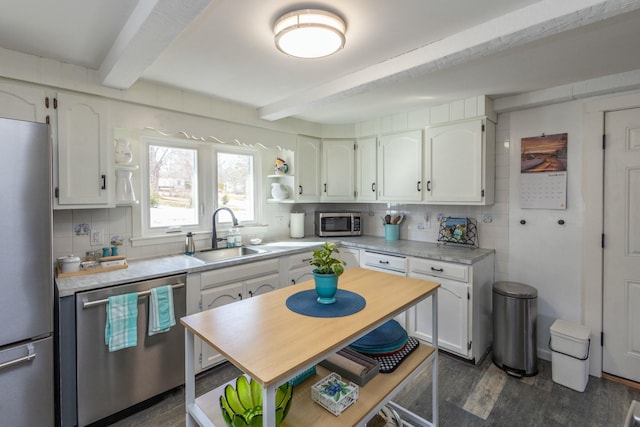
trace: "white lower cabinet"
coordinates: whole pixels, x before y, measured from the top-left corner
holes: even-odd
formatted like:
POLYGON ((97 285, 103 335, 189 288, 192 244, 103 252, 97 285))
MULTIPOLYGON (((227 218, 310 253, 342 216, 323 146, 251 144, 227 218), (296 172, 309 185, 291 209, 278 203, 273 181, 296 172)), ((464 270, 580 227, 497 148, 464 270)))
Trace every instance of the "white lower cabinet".
MULTIPOLYGON (((238 301, 244 298, 244 283, 234 283, 234 284, 211 288, 206 290, 201 293, 201 297, 202 311, 210 309, 238 301)), ((196 350, 200 350, 199 364, 201 369, 204 369, 224 361, 224 357, 217 352, 210 346, 197 339, 195 344, 196 350)))
MULTIPOLYGON (((361 268, 378 271, 405 277, 407 276, 407 257, 403 255, 389 254, 362 249, 359 258, 361 268)), ((405 311, 395 316, 395 320, 406 329, 407 327, 407 318, 409 311, 405 311)))
MULTIPOLYGON (((313 274, 312 272, 315 267, 309 264, 313 257, 312 252, 302 252, 304 253, 293 254, 287 257, 286 264, 286 271, 283 275, 284 280, 281 284, 281 286, 288 286, 313 279, 313 274)), ((340 247, 338 257, 347 263, 345 268, 359 266, 359 249, 354 249, 347 247, 340 247)))
MULTIPOLYGON (((197 273, 188 275, 188 286, 200 284, 200 292, 196 312, 207 310, 278 289, 280 284, 279 259, 272 259, 263 261, 253 262, 236 266, 197 273)), ((199 371, 209 368, 224 361, 224 357, 209 346, 196 337, 195 342, 195 365, 199 371)))
MULTIPOLYGON (((442 349, 477 363, 479 363, 490 349, 492 333, 491 316, 491 291, 494 278, 494 256, 490 255, 470 265, 411 257, 408 259, 409 277, 441 283, 438 293, 438 344, 442 349)), ((407 330, 409 334, 432 344, 432 322, 431 297, 409 309, 407 330)))
POLYGON ((245 281, 246 291, 246 295, 249 297, 253 297, 259 295, 278 289, 280 277, 278 273, 274 273, 269 275, 245 281))
POLYGON ((338 257, 346 262, 345 269, 348 269, 354 267, 358 267, 360 264, 360 251, 361 250, 347 247, 340 247, 339 250, 340 251, 338 257))
POLYGON ((286 279, 281 284, 284 286, 288 286, 312 279, 313 275, 312 272, 315 267, 309 264, 313 256, 311 252, 302 252, 304 253, 293 254, 287 257, 286 262, 286 273, 282 276, 286 279))
MULTIPOLYGON (((470 346, 468 318, 469 310, 469 285, 465 283, 424 275, 409 273, 410 277, 441 283, 438 293, 438 330, 439 338, 438 343, 441 348, 455 353, 467 358, 471 350, 470 346)), ((410 316, 410 329, 412 329, 412 335, 427 342, 432 343, 432 322, 431 297, 418 304, 410 316)))

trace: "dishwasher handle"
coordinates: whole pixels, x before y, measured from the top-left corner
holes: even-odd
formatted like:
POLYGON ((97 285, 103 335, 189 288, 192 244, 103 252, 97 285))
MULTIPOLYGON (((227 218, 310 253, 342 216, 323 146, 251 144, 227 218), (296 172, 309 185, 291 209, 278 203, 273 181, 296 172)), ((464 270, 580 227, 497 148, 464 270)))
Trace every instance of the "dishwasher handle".
MULTIPOLYGON (((91 308, 96 306, 108 304, 108 299, 99 299, 101 300, 87 301, 83 302, 83 309, 91 308)), ((145 291, 137 292, 138 298, 150 295, 151 291, 152 290, 147 290, 145 291)), ((185 286, 185 284, 183 283, 176 283, 178 284, 171 285, 173 289, 177 289, 185 286)))

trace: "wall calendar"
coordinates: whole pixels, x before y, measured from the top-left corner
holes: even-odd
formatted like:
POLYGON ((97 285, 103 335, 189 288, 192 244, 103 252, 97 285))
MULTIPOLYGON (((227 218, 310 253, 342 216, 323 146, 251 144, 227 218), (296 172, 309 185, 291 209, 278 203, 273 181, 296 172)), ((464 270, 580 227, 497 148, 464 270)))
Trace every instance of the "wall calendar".
POLYGON ((555 209, 566 209, 567 201, 567 151, 568 133, 545 135, 534 137, 522 138, 521 143, 520 208, 555 209))

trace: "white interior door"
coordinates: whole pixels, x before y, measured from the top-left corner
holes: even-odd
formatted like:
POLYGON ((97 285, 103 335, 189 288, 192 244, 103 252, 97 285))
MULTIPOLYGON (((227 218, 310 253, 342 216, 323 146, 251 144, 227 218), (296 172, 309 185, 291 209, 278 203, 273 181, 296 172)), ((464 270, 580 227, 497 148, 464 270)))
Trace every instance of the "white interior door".
POLYGON ((606 145, 604 167, 605 184, 604 189, 604 224, 605 242, 604 255, 603 328, 604 336, 603 359, 603 372, 640 382, 640 109, 630 109, 608 113, 605 117, 606 145))

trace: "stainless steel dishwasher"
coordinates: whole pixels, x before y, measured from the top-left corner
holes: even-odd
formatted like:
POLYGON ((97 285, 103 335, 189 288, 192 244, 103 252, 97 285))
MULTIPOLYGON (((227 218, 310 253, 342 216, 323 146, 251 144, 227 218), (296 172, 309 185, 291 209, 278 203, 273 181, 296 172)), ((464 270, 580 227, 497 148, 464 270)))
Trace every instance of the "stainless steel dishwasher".
POLYGON ((95 422, 171 389, 184 384, 184 329, 179 323, 179 318, 186 315, 186 275, 178 275, 152 280, 125 284, 76 294, 76 339, 77 425, 82 426, 95 422), (110 352, 105 342, 106 307, 108 296, 138 292, 137 346, 110 352), (149 298, 150 289, 165 285, 172 285, 176 323, 168 332, 148 336, 149 298))

